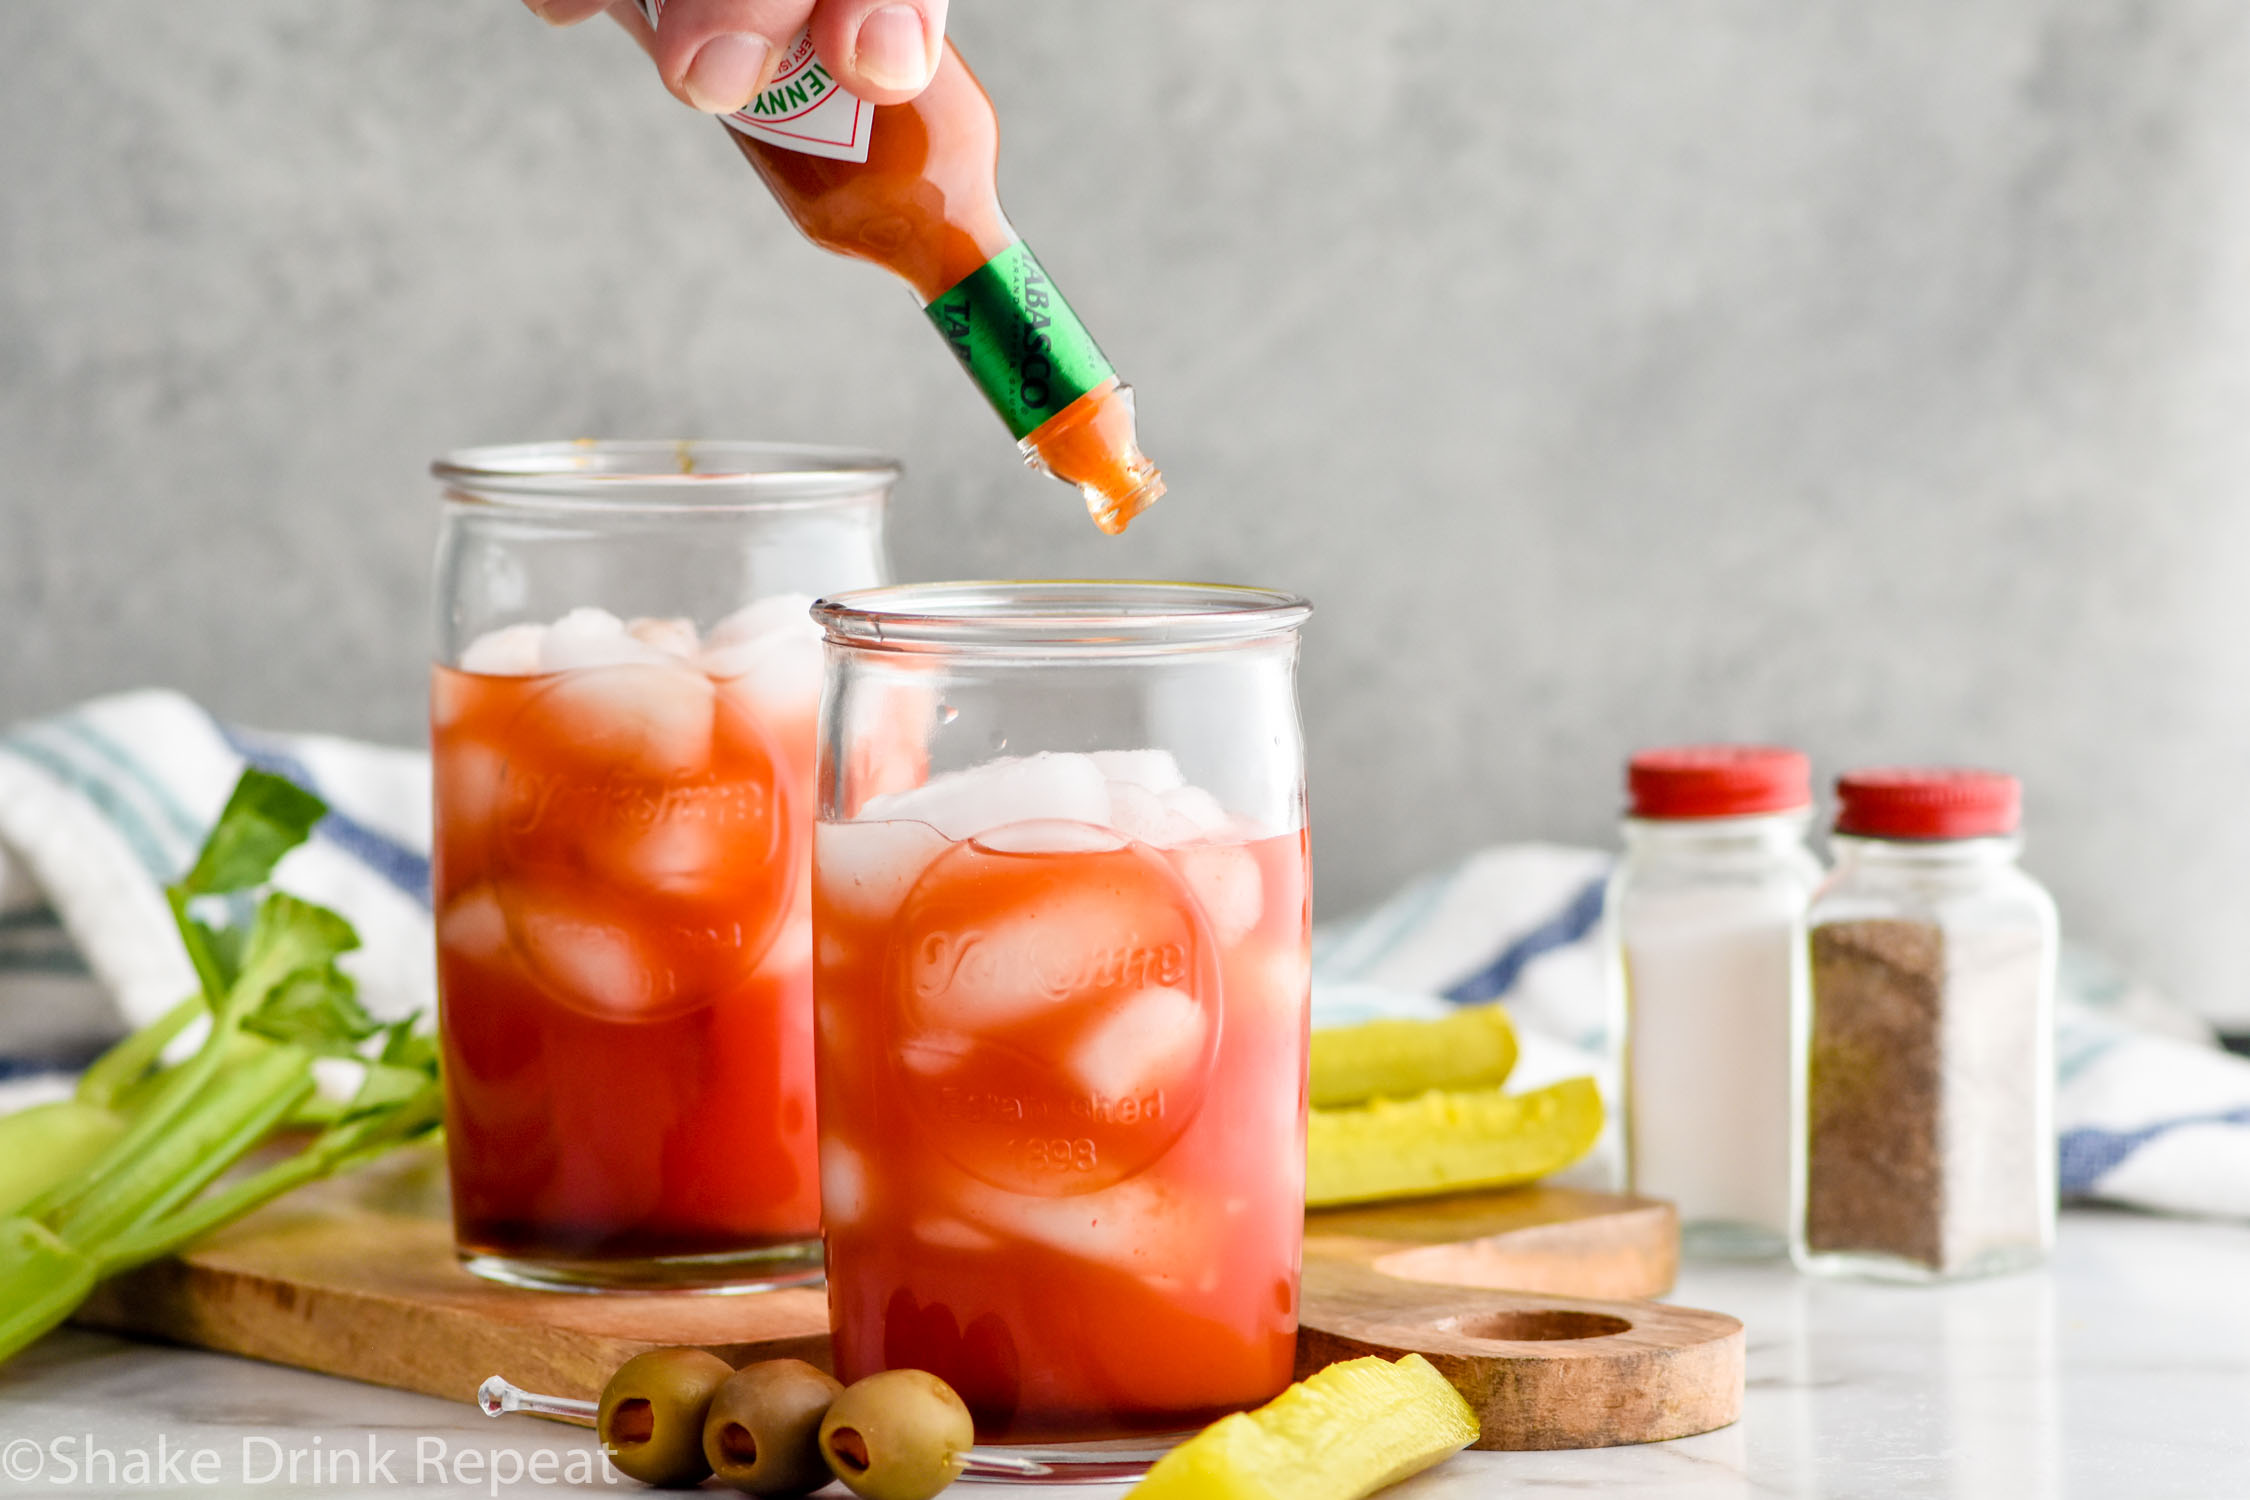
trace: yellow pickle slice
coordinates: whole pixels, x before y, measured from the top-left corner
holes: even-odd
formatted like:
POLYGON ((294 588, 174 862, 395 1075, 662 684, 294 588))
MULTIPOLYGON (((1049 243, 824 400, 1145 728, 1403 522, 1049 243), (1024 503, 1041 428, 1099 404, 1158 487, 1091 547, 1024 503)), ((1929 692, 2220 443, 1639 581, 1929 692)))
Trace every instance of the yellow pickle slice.
POLYGON ((1370 1355, 1326 1367, 1256 1410, 1227 1416, 1164 1456, 1128 1495, 1128 1500, 1359 1500, 1424 1470, 1476 1441, 1480 1429, 1476 1416, 1454 1387, 1420 1354, 1407 1354, 1395 1363, 1370 1355))
POLYGON ((1431 1091, 1413 1099, 1379 1099, 1362 1107, 1311 1110, 1307 1141, 1307 1202, 1311 1207, 1459 1191, 1528 1182, 1566 1167, 1591 1149, 1603 1126, 1603 1106, 1592 1078, 1573 1078, 1516 1096, 1493 1090, 1431 1091))

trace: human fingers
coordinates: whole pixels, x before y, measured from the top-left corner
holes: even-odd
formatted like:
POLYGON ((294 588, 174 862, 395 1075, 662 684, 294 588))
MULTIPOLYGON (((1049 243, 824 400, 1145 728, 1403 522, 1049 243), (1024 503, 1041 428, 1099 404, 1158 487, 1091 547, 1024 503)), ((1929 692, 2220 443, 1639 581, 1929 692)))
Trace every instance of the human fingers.
POLYGON ((674 95, 695 109, 722 115, 744 107, 775 72, 787 45, 808 22, 815 0, 665 0, 648 50, 662 78, 674 95))
POLYGON ((560 26, 574 25, 604 11, 610 5, 610 0, 525 0, 525 4, 532 12, 553 25, 560 26))
POLYGON ((848 92, 876 104, 900 104, 920 93, 934 74, 942 54, 947 0, 820 0, 811 17, 812 41, 822 61, 848 92))

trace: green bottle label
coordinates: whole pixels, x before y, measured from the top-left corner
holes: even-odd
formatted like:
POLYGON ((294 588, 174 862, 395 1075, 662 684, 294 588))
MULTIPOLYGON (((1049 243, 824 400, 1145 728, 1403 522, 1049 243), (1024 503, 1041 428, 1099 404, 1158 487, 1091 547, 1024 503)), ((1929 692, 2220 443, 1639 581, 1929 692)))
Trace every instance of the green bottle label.
POLYGON ((929 304, 925 311, 1019 442, 1082 395, 1114 376, 1114 371, 1026 245, 1019 240, 929 304))

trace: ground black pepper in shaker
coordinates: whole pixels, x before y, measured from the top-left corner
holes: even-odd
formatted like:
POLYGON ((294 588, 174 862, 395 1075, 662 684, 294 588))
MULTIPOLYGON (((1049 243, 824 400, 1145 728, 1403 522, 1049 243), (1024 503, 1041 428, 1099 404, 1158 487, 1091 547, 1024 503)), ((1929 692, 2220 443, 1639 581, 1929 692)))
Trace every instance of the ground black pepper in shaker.
POLYGON ((2052 1242, 2055 1204, 2051 1019, 2058 928, 2051 898, 2016 866, 2019 789, 2013 777, 1974 771, 1895 770, 1849 774, 1838 782, 1837 869, 1810 913, 1811 1009, 1799 1046, 1805 1086, 1805 1194, 1792 1252, 1808 1271, 1907 1280, 1939 1280, 2011 1270, 2043 1259, 2052 1242))

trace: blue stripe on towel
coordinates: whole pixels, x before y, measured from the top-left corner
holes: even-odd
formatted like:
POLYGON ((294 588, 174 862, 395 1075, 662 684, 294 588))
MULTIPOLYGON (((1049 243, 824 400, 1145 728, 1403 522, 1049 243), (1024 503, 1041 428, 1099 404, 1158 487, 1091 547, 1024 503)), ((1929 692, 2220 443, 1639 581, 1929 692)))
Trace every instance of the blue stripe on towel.
POLYGON ((82 795, 109 819, 153 881, 160 886, 176 878, 181 862, 169 852, 135 806, 110 781, 83 768, 72 759, 30 738, 27 727, 0 739, 0 746, 41 768, 56 779, 82 795))
POLYGON ((0 947, 0 974, 39 974, 53 976, 91 977, 91 971, 80 954, 73 948, 53 948, 29 951, 0 947))
POLYGON ((46 1055, 32 1056, 0 1056, 0 1083, 13 1082, 29 1078, 53 1075, 68 1080, 70 1076, 82 1072, 107 1049, 107 1044, 81 1042, 46 1055))
POLYGON ((1599 922, 1604 905, 1607 876, 1589 881, 1560 912, 1514 939, 1493 961, 1444 992, 1445 999, 1460 1004, 1480 1003, 1503 997, 1514 987, 1526 967, 1541 956, 1584 940, 1599 922))
POLYGON ((430 859, 335 808, 306 764, 286 753, 252 741, 231 726, 213 721, 231 749, 257 768, 289 779, 332 804, 314 832, 355 858, 428 910, 431 904, 430 859))
POLYGON ((172 828, 186 849, 199 849, 208 834, 208 828, 188 812, 164 782, 150 774, 146 765, 77 713, 58 716, 48 723, 58 732, 75 739, 140 788, 172 828))
POLYGON ((2098 1181, 2151 1141, 2182 1127, 2212 1124, 2250 1126, 2250 1106, 2235 1110, 2201 1115, 2183 1116, 2134 1130, 2112 1131, 2089 1126, 2067 1131, 2059 1137, 2059 1188, 2065 1194, 2092 1193, 2098 1181))

